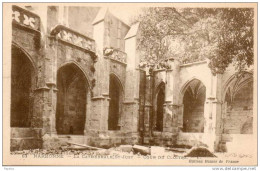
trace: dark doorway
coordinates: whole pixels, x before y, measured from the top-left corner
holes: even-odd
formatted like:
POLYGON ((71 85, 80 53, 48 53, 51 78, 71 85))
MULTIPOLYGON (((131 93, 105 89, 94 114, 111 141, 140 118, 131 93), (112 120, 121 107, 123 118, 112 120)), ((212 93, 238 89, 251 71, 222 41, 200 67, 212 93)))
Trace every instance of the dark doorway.
POLYGON ((33 92, 32 88, 33 76, 33 70, 34 72, 33 66, 31 62, 27 56, 20 50, 18 48, 12 47, 12 52, 11 73, 11 127, 30 127, 31 122, 30 124, 31 117, 30 115, 32 108, 33 101, 32 96, 33 92))
POLYGON ((120 109, 122 105, 121 102, 122 95, 121 91, 122 91, 119 81, 115 76, 111 74, 110 76, 109 91, 110 102, 109 103, 109 108, 108 125, 108 130, 120 130, 119 122, 120 116, 120 109))
POLYGON ((162 83, 159 88, 159 91, 157 97, 157 106, 156 121, 156 125, 155 130, 158 131, 162 132, 163 130, 163 116, 165 97, 165 85, 166 84, 162 83))
POLYGON ((58 134, 65 134, 80 135, 84 134, 85 122, 86 118, 87 88, 87 82, 85 76, 81 70, 74 64, 69 64, 64 66, 58 70, 57 81, 58 92, 57 97, 56 121, 56 129, 58 134))
POLYGON ((204 132, 204 106, 206 95, 206 88, 202 83, 202 82, 196 79, 193 79, 189 84, 184 94, 183 101, 184 106, 183 123, 183 132, 204 132))

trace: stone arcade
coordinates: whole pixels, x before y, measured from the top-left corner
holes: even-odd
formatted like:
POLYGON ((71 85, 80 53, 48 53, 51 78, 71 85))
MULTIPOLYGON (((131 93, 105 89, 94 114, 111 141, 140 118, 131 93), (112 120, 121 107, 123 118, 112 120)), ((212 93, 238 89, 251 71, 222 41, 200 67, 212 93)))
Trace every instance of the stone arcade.
POLYGON ((138 24, 129 26, 120 20, 107 10, 96 7, 76 7, 58 6, 34 7, 28 6, 24 7, 12 6, 12 15, 11 86, 11 150, 17 150, 37 148, 48 148, 45 144, 52 140, 67 141, 101 147, 109 147, 122 144, 136 144, 170 146, 187 146, 204 145, 215 151, 224 151, 251 150, 246 144, 253 141, 255 133, 253 111, 253 72, 249 70, 238 76, 231 65, 224 74, 212 75, 206 61, 183 64, 173 57, 167 59, 150 71, 148 67, 140 65, 139 52, 137 48, 138 24))

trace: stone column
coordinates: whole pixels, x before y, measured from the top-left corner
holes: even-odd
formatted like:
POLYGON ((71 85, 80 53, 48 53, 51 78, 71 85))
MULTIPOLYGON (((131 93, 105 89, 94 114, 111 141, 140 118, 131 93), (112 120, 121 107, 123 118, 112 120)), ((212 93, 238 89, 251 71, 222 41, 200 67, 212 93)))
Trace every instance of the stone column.
POLYGON ((145 71, 141 70, 139 70, 140 76, 140 81, 139 98, 139 125, 140 139, 140 143, 143 144, 144 138, 143 139, 144 135, 144 121, 145 105, 145 94, 146 86, 145 88, 146 82, 146 75, 145 71))
POLYGON ((139 79, 140 75, 140 71, 134 68, 132 68, 132 69, 127 66, 126 78, 125 89, 124 96, 125 94, 123 105, 124 110, 123 111, 123 118, 122 116, 124 126, 121 128, 126 132, 131 132, 136 135, 137 135, 138 131, 138 127, 139 125, 138 121, 139 117, 139 85, 140 81, 139 79))
POLYGON ((52 47, 53 46, 50 46, 51 50, 49 52, 49 56, 51 56, 51 65, 52 74, 50 80, 45 84, 51 89, 50 94, 51 99, 50 103, 52 107, 51 122, 51 134, 55 135, 56 133, 57 135, 56 128, 56 114, 57 96, 57 91, 58 93, 57 84, 57 49, 57 43, 55 39, 55 42, 54 42, 56 46, 52 47))
POLYGON ((139 123, 140 107, 139 98, 140 88, 139 90, 140 82, 140 72, 139 65, 140 61, 139 56, 139 52, 137 49, 137 44, 138 30, 139 24, 134 24, 130 29, 128 34, 126 35, 125 40, 125 51, 127 55, 126 77, 125 84, 125 90, 124 113, 124 124, 125 122, 124 129, 123 127, 124 132, 129 133, 131 132, 132 138, 133 143, 137 142, 137 141, 139 137, 139 123))
POLYGON ((96 85, 98 86, 102 86, 101 91, 100 97, 104 97, 103 98, 99 98, 100 102, 99 102, 101 106, 102 110, 101 111, 100 125, 100 129, 103 133, 104 132, 108 131, 108 123, 109 107, 109 103, 110 99, 109 96, 109 92, 110 74, 110 59, 108 58, 103 58, 103 66, 104 70, 103 73, 101 73, 100 77, 101 81, 101 85, 96 85))
POLYGON ((86 129, 88 133, 90 138, 96 137, 100 138, 105 137, 108 130, 108 122, 109 102, 110 98, 109 97, 109 83, 110 63, 110 59, 105 57, 104 56, 103 51, 106 44, 107 36, 107 29, 105 21, 105 17, 106 13, 104 13, 104 15, 101 19, 96 18, 92 24, 93 24, 93 37, 95 41, 96 45, 96 53, 98 57, 98 62, 97 60, 96 67, 97 69, 94 76, 96 80, 96 85, 93 90, 93 95, 91 105, 92 103, 91 109, 91 113, 89 117, 90 118, 89 123, 89 129, 86 128, 86 129))
POLYGON ((101 96, 96 96, 92 98, 92 107, 90 115, 89 125, 89 129, 85 128, 87 130, 93 131, 106 132, 108 129, 108 122, 107 124, 108 118, 109 100, 111 100, 107 97, 101 96))
POLYGON ((86 112, 86 118, 84 131, 84 135, 87 136, 90 129, 90 125, 91 117, 93 112, 92 107, 92 99, 90 90, 88 90, 86 97, 87 97, 86 112))
POLYGON ((219 131, 220 131, 221 115, 221 106, 222 104, 220 98, 221 100, 221 79, 222 75, 218 74, 215 76, 211 75, 211 81, 210 90, 206 97, 206 100, 204 110, 204 116, 205 120, 204 129, 204 141, 209 147, 210 151, 215 151, 218 143, 219 131))
MULTIPOLYGON (((96 84, 93 90, 93 95, 91 98, 91 111, 89 117, 90 118, 89 123, 89 129, 85 128, 85 130, 87 130, 91 131, 90 136, 94 133, 93 136, 98 136, 97 132, 106 132, 108 129, 108 123, 109 101, 110 100, 109 95, 109 59, 105 58, 101 55, 100 55, 97 63, 97 71, 95 74, 96 84)), ((88 134, 88 131, 86 131, 86 134, 88 134)))
POLYGON ((46 133, 47 134, 52 136, 57 134, 56 129, 56 112, 57 92, 56 85, 57 63, 57 43, 54 37, 47 37, 46 40, 47 48, 42 50, 44 55, 42 58, 40 58, 42 66, 41 65, 40 70, 44 74, 40 76, 44 78, 45 79, 40 82, 39 81, 39 86, 40 87, 35 90, 35 98, 34 103, 37 107, 34 112, 34 113, 38 113, 42 118, 42 126, 43 130, 42 133, 43 137, 46 133))
POLYGON ((47 118, 49 117, 47 102, 48 102, 48 98, 49 90, 50 90, 48 87, 44 86, 45 87, 40 87, 35 89, 34 92, 34 104, 33 114, 32 118, 31 125, 33 128, 43 128, 43 132, 42 130, 43 135, 47 133, 50 133, 50 123, 47 118))
POLYGON ((150 143, 152 127, 153 123, 152 118, 152 94, 153 76, 151 75, 146 75, 146 79, 145 96, 145 101, 144 118, 144 137, 144 142, 145 144, 149 144, 150 143))
POLYGON ((171 69, 167 69, 166 72, 166 77, 165 94, 164 112, 163 127, 163 131, 164 133, 167 132, 171 133, 172 132, 173 118, 173 87, 173 70, 171 69))
POLYGON ((172 58, 167 62, 170 67, 170 68, 166 70, 166 86, 165 95, 164 116, 164 128, 163 126, 164 139, 166 144, 170 145, 175 138, 178 132, 178 115, 180 106, 178 103, 178 97, 179 93, 178 89, 179 77, 179 61, 172 58))

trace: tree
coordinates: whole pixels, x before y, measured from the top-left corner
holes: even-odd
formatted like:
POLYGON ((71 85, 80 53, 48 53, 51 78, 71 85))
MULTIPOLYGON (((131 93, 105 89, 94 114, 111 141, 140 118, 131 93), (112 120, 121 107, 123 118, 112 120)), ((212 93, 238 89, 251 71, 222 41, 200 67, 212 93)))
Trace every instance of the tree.
POLYGON ((140 22, 140 36, 138 48, 144 53, 141 60, 153 64, 158 63, 159 61, 168 57, 176 57, 183 63, 193 62, 202 60, 209 59, 209 66, 213 74, 219 73, 223 73, 230 64, 234 64, 237 70, 240 71, 253 64, 253 28, 254 24, 253 13, 254 13, 253 9, 245 8, 187 8, 183 9, 167 8, 162 7, 160 8, 151 8, 145 9, 143 13, 134 22, 140 22))
POLYGON ((138 16, 134 22, 140 22, 140 29, 139 27, 141 33, 138 42, 139 42, 138 47, 144 52, 142 60, 146 61, 152 64, 156 63, 162 59, 166 57, 170 47, 171 41, 175 39, 179 35, 184 34, 184 30, 186 30, 189 26, 189 25, 183 16, 178 13, 175 8, 164 7, 166 8, 154 7, 156 8, 144 8, 142 14, 138 16))

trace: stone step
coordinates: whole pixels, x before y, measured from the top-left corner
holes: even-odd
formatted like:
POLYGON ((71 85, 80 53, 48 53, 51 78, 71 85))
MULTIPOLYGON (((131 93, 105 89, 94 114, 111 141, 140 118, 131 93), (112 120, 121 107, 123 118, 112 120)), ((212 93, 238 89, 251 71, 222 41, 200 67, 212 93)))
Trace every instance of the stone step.
POLYGON ((87 140, 85 136, 83 135, 58 135, 59 139, 60 139, 67 142, 71 142, 79 144, 87 144, 87 140))
POLYGON ((29 137, 28 138, 32 137, 37 139, 40 138, 41 138, 41 130, 43 129, 39 128, 11 128, 11 138, 25 138, 29 137))
POLYGON ((11 138, 11 146, 10 150, 13 151, 21 150, 38 149, 42 148, 42 139, 38 139, 33 137, 28 137, 26 138, 11 138))

